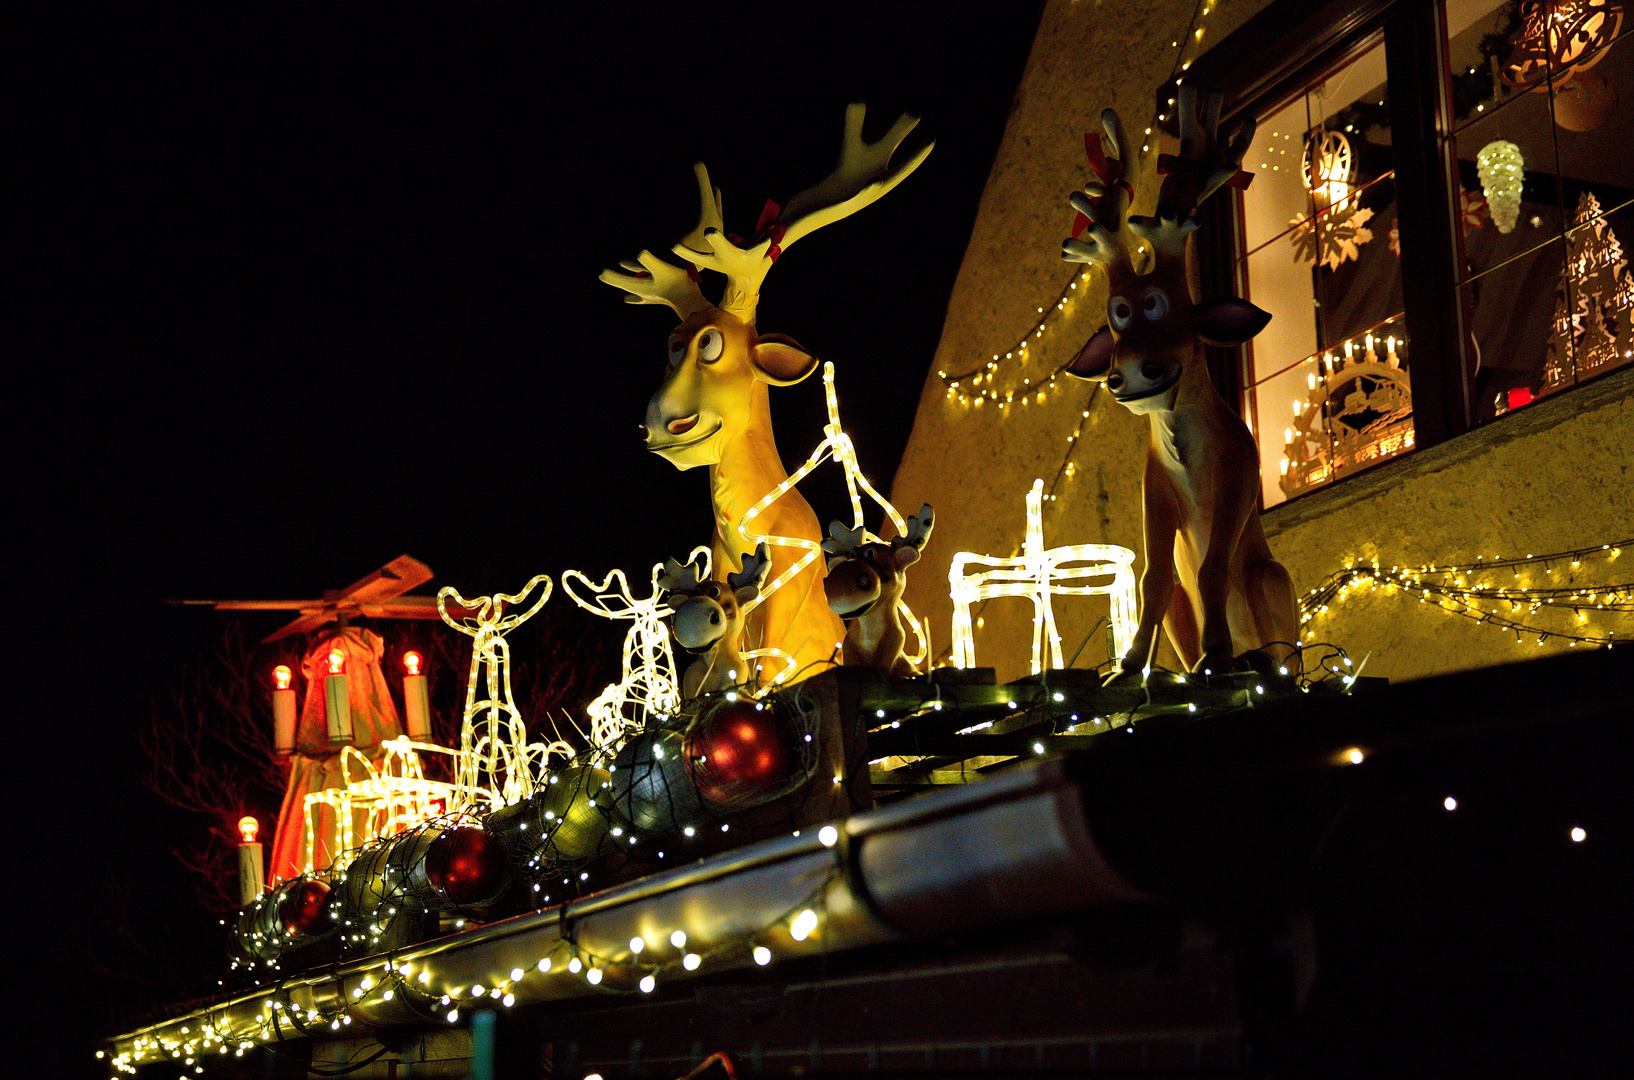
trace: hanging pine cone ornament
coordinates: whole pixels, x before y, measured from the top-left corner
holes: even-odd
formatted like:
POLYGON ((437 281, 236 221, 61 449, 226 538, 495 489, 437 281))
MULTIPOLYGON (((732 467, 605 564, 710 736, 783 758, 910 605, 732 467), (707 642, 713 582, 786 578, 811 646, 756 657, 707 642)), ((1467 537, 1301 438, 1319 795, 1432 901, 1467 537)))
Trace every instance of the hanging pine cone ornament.
POLYGON ((1477 167, 1483 190, 1493 220, 1500 233, 1508 234, 1514 229, 1519 213, 1524 175, 1524 161, 1518 146, 1505 140, 1495 140, 1481 149, 1477 156, 1477 167))

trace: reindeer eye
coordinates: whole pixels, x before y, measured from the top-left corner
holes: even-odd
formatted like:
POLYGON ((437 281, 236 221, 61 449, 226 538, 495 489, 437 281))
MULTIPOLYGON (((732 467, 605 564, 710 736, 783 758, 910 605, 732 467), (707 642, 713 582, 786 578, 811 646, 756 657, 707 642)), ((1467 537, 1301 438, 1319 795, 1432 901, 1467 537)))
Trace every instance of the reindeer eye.
POLYGON ((1158 288, 1153 288, 1146 291, 1142 298, 1142 309, 1144 317, 1149 321, 1160 321, 1166 316, 1169 310, 1169 301, 1165 292, 1158 288))
POLYGON ((719 586, 715 583, 711 583, 703 589, 705 594, 711 598, 718 599, 721 594, 719 586))
POLYGON ((1110 322, 1114 330, 1121 332, 1129 325, 1133 315, 1133 311, 1129 302, 1121 297, 1114 297, 1109 303, 1108 309, 1110 322))
POLYGON ((723 347, 723 337, 717 329, 712 328, 703 332, 698 339, 698 354, 701 361, 707 363, 712 363, 720 357, 723 347))
POLYGON ((674 337, 669 340, 668 347, 668 354, 669 362, 672 367, 680 362, 686 354, 687 344, 685 340, 678 337, 674 337))

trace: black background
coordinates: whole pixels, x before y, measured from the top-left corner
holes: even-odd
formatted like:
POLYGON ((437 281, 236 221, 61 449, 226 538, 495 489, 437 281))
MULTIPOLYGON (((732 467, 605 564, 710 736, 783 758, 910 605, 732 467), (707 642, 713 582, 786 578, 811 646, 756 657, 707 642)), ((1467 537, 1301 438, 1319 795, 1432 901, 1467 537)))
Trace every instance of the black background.
MULTIPOLYGON (((868 474, 888 489, 1042 5, 1031 2, 959 6, 614 4, 592 6, 105 5, 13 11, 10 158, 24 193, 12 203, 6 405, 13 568, 8 734, 23 747, 15 792, 7 992, 26 1033, 7 1058, 21 1075, 95 1074, 91 1043, 212 984, 223 942, 167 848, 201 821, 168 809, 141 787, 136 736, 233 618, 255 639, 276 619, 165 607, 164 597, 297 597, 341 587, 406 550, 467 595, 517 588, 536 572, 643 568, 708 538, 705 470, 682 473, 642 450, 635 427, 662 372, 667 309, 626 306, 595 274, 645 246, 662 252, 696 220, 690 162, 703 158, 725 194, 728 229, 749 234, 765 198, 785 199, 833 165, 846 102, 866 99, 873 138, 902 110, 924 117, 908 148, 936 139, 931 158, 884 201, 792 249, 768 280, 758 322, 836 363, 842 412, 868 474)), ((823 393, 816 378, 772 395, 784 460, 795 464, 820 437, 823 393)), ((844 514, 843 488, 832 480, 807 494, 821 516, 844 514)))

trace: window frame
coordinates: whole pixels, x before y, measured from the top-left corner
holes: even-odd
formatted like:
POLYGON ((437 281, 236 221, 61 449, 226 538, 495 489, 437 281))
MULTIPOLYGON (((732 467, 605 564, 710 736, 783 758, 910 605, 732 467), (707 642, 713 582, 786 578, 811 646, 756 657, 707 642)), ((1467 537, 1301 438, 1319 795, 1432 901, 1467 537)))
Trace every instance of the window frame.
MULTIPOLYGON (((1406 370, 1413 399, 1414 449, 1277 504, 1287 505, 1475 429, 1464 345, 1468 316, 1458 281, 1460 239, 1456 227, 1456 170, 1447 133, 1450 95, 1443 4, 1418 0, 1275 0, 1193 63, 1184 78, 1192 84, 1224 92, 1222 119, 1228 124, 1244 116, 1268 116, 1314 81, 1384 39, 1400 236, 1404 318, 1414 360, 1406 370)), ((1239 194, 1233 199, 1213 199, 1203 207, 1198 249, 1199 282, 1205 295, 1242 294, 1243 219, 1239 194)), ((1207 348, 1209 369, 1223 398, 1239 413, 1243 410, 1245 353, 1242 347, 1207 348)), ((1173 97, 1174 83, 1158 88, 1160 102, 1173 97)))

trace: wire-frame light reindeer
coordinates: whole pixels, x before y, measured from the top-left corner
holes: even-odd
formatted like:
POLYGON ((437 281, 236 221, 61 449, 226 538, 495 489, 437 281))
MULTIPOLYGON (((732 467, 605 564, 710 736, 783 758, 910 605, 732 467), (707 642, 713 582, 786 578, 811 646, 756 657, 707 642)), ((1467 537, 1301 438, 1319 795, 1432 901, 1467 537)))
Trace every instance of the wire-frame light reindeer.
MULTIPOLYGON (((586 707, 591 726, 590 740, 598 753, 615 754, 630 734, 644 729, 648 719, 672 715, 680 709, 681 697, 669 631, 663 620, 672 612, 667 592, 658 584, 665 567, 662 563, 652 566, 650 594, 643 598, 634 598, 623 570, 614 569, 597 583, 575 569, 562 574, 563 592, 583 609, 603 618, 631 621, 623 646, 622 678, 608 687, 586 707), (587 594, 581 596, 574 583, 587 594)), ((690 553, 684 565, 700 564, 699 577, 710 575, 710 548, 699 546, 690 553)))
MULTIPOLYGON (((827 414, 823 438, 810 454, 805 463, 752 506, 738 522, 737 533, 751 549, 761 543, 799 551, 798 557, 761 591, 759 597, 742 605, 744 617, 814 562, 825 558, 821 540, 758 531, 751 526, 758 516, 825 460, 835 459, 844 471, 852 513, 852 529, 865 530, 861 495, 864 491, 891 521, 898 535, 905 535, 909 527, 901 514, 871 483, 860 469, 852 440, 840 425, 833 362, 825 362, 822 368, 827 414)), ((916 651, 905 658, 910 665, 919 666, 929 655, 928 626, 915 617, 905 601, 899 599, 896 606, 917 640, 916 651)), ((795 675, 795 658, 779 648, 769 647, 744 651, 743 658, 759 671, 758 659, 769 657, 783 662, 782 668, 770 679, 773 686, 795 675)), ((881 542, 878 536, 862 531, 862 542, 881 542)))
POLYGON ((438 611, 446 625, 474 640, 450 812, 459 812, 486 804, 488 809, 508 805, 530 797, 538 786, 551 753, 571 757, 574 749, 565 742, 531 742, 512 694, 509 647, 503 636, 536 614, 553 593, 553 583, 547 574, 534 576, 518 593, 464 599, 453 587, 444 587, 437 595, 438 611), (457 619, 447 610, 450 601, 462 611, 457 619))

